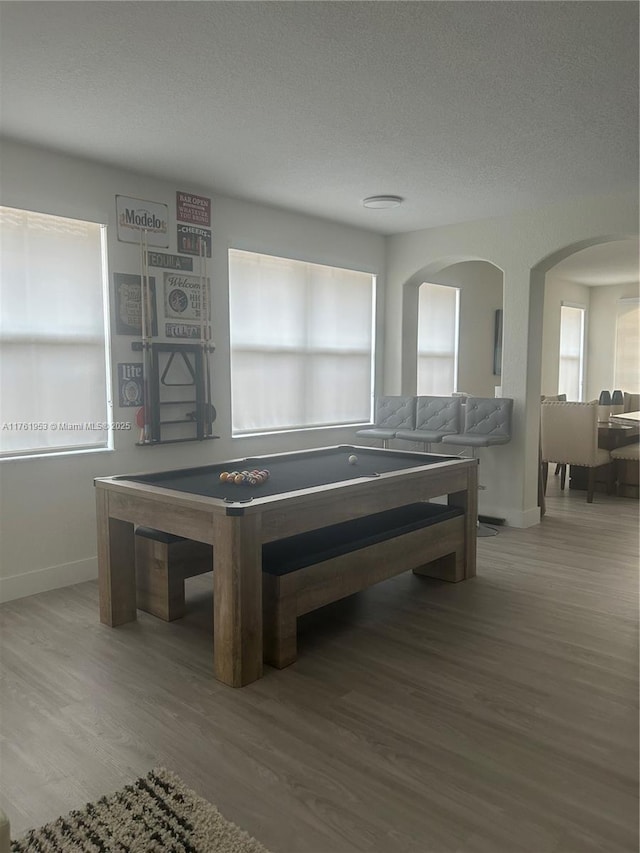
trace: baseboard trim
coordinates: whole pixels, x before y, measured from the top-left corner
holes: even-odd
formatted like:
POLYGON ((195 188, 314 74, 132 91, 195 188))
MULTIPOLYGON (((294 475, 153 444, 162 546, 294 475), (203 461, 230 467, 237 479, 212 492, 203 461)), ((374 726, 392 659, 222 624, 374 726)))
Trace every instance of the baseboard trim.
POLYGON ((58 565, 6 577, 0 579, 0 603, 6 602, 24 597, 94 579, 98 577, 97 557, 92 557, 71 563, 58 565))
POLYGON ((507 524, 514 527, 522 528, 526 528, 540 524, 541 519, 540 508, 536 507, 525 511, 512 512, 507 515, 507 524))
POLYGON ((478 515, 478 521, 485 524, 497 526, 501 526, 506 523, 506 519, 501 517, 497 517, 485 515, 478 515))
POLYGON ((507 526, 519 528, 526 528, 539 524, 541 519, 540 512, 540 508, 536 507, 529 510, 519 511, 496 506, 486 507, 479 512, 479 519, 493 519, 487 523, 496 524, 498 519, 502 519, 507 526))

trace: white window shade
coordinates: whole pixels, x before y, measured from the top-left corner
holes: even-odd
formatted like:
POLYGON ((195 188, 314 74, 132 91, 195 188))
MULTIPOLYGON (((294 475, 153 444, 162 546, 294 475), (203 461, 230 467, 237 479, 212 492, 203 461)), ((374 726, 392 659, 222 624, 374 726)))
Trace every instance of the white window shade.
POLYGON ((585 307, 573 306, 561 304, 559 359, 558 393, 567 395, 567 400, 574 401, 581 401, 583 396, 584 349, 585 307))
POLYGON ((457 390, 457 380, 459 308, 459 289, 453 287, 424 283, 419 287, 418 331, 417 394, 422 395, 449 395, 457 390))
POLYGON ((104 262, 104 226, 9 208, 0 208, 1 241, 0 250, 0 421, 0 455, 7 456, 108 446, 110 441, 108 378, 105 326, 104 262))
POLYGON ((618 305, 616 329, 616 342, 614 376, 614 388, 635 394, 640 393, 640 299, 634 298, 620 299, 618 305))
POLYGON ((375 277, 370 274, 237 250, 229 250, 229 272, 233 434, 283 430, 368 422, 371 416, 373 369, 375 277))

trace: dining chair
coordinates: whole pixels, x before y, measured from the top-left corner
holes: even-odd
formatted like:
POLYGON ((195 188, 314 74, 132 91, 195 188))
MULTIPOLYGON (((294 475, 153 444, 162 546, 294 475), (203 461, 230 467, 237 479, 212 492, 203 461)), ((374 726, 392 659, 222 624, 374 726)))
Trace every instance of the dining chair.
MULTIPOLYGON (((546 492, 549 463, 580 466, 588 468, 587 495, 587 502, 592 504, 595 482, 595 470, 603 466, 609 465, 611 461, 610 452, 598 447, 598 402, 565 402, 544 400, 541 405, 541 445, 543 492, 546 492)), ((561 489, 564 489, 564 475, 561 479, 561 489)))
MULTIPOLYGON (((566 477, 566 465, 559 463, 555 466, 554 476, 561 475, 561 489, 564 489, 566 477)), ((541 395, 541 402, 548 401, 560 401, 564 402, 567 398, 567 394, 560 394, 556 395, 541 395)))

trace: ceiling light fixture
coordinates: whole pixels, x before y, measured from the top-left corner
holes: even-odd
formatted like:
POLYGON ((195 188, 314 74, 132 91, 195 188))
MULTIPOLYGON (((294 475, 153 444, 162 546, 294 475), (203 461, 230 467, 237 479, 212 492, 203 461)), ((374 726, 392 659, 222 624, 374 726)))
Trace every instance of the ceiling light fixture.
POLYGON ((384 209, 393 208, 399 206, 404 200, 402 197, 394 195, 382 195, 378 196, 373 196, 363 199, 362 203, 365 207, 373 209, 384 209))

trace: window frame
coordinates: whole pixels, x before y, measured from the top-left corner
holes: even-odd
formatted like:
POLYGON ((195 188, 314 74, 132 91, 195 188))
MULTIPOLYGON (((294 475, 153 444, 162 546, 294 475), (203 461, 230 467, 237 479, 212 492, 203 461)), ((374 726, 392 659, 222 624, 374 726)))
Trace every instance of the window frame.
POLYGON ((587 322, 587 308, 584 304, 563 300, 560 302, 560 319, 558 349, 558 393, 567 393, 568 399, 570 399, 569 392, 565 391, 560 387, 561 367, 563 359, 574 361, 578 360, 578 387, 577 402, 584 401, 586 381, 586 344, 587 322), (563 308, 567 308, 581 311, 580 348, 578 358, 562 355, 562 318, 563 308))
POLYGON ((461 295, 461 287, 454 285, 446 285, 424 280, 418 287, 418 302, 416 348, 416 393, 420 396, 446 396, 457 393, 458 389, 459 369, 459 350, 461 295), (433 351, 421 351, 420 346, 420 289, 426 287, 444 288, 455 292, 455 302, 453 322, 454 326, 453 345, 452 353, 443 354, 433 351), (428 358, 442 358, 453 362, 452 372, 453 376, 453 388, 450 392, 437 393, 433 390, 426 391, 420 388, 420 359, 428 353, 428 358))
POLYGON ((633 394, 640 393, 640 383, 636 388, 626 387, 628 379, 619 376, 620 370, 619 364, 620 356, 620 345, 619 340, 621 321, 625 314, 632 312, 637 313, 640 311, 640 296, 630 296, 617 298, 616 306, 614 353, 613 382, 614 388, 623 390, 633 394))
MULTIPOLYGON (((375 397, 375 385, 377 354, 377 322, 376 315, 378 295, 378 273, 353 267, 341 266, 268 252, 230 244, 227 250, 229 293, 229 313, 228 317, 231 420, 231 437, 235 439, 323 430, 333 430, 365 425, 373 422, 375 397), (334 354, 355 352, 353 347, 340 350, 320 347, 312 348, 290 345, 279 347, 266 344, 258 344, 236 347, 233 343, 232 320, 232 276, 231 269, 233 252, 313 267, 323 268, 350 273, 358 273, 370 277, 371 297, 371 312, 370 345, 367 354, 369 361, 369 374, 368 413, 361 419, 331 423, 311 423, 296 425, 255 427, 244 429, 234 428, 234 381, 233 374, 234 350, 249 353, 253 352, 278 353, 295 356, 307 362, 315 354, 334 354)), ((305 324, 307 316, 308 299, 305 294, 305 324)))
MULTIPOLYGON (((104 420, 96 422, 87 420, 83 423, 105 423, 106 429, 96 431, 105 432, 104 440, 94 443, 57 445, 49 448, 45 446, 35 446, 16 449, 0 450, 0 463, 22 460, 65 457, 114 451, 114 414, 113 407, 111 322, 108 261, 108 225, 103 222, 19 207, 3 204, 2 209, 19 213, 78 223, 99 228, 100 251, 100 301, 102 308, 101 334, 95 336, 95 342, 102 341, 104 355, 103 364, 105 389, 104 420)), ((39 345, 46 345, 47 341, 61 343, 69 350, 75 344, 86 344, 89 339, 83 340, 77 336, 52 334, 54 327, 50 325, 45 332, 29 331, 3 335, 0 331, 0 349, 4 340, 13 337, 16 345, 39 345)), ((35 421, 26 420, 9 422, 20 427, 20 432, 47 431, 53 421, 35 421)), ((76 429, 79 434, 83 433, 83 429, 76 429)))

